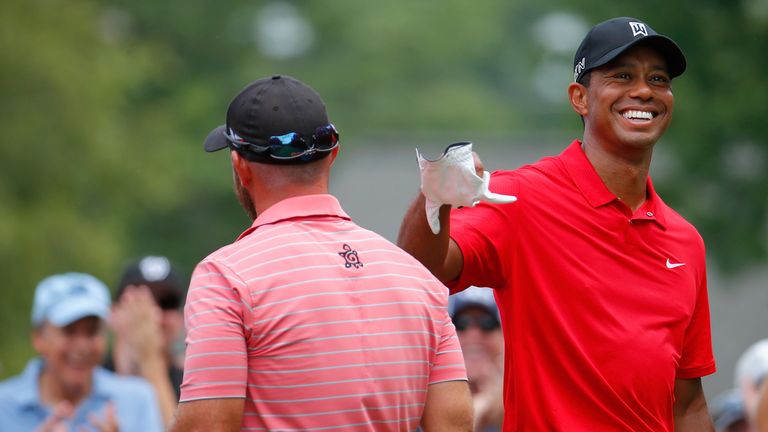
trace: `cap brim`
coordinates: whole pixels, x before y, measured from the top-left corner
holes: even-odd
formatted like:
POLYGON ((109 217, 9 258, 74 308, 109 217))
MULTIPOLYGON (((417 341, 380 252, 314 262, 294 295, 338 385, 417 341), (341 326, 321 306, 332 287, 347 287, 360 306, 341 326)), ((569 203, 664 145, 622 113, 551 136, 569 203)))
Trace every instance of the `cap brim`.
POLYGON ((108 306, 96 299, 79 299, 76 301, 69 301, 61 303, 51 310, 47 318, 49 322, 58 327, 64 327, 80 319, 90 316, 95 316, 104 320, 108 319, 110 311, 108 306))
POLYGON ((204 148, 206 152, 214 152, 222 149, 228 147, 228 142, 224 134, 226 127, 225 125, 221 125, 209 133, 204 142, 204 148))
POLYGON ((588 71, 602 66, 613 60, 632 47, 639 45, 647 45, 659 50, 666 59, 669 73, 672 78, 679 76, 686 70, 687 62, 682 51, 676 43, 666 36, 656 34, 636 39, 629 43, 620 47, 613 49, 594 62, 588 71))
POLYGON ((485 312, 489 315, 499 318, 498 312, 497 308, 495 308, 487 304, 478 302, 466 302, 456 306, 449 315, 452 317, 454 317, 463 313, 469 309, 477 309, 481 310, 485 312))

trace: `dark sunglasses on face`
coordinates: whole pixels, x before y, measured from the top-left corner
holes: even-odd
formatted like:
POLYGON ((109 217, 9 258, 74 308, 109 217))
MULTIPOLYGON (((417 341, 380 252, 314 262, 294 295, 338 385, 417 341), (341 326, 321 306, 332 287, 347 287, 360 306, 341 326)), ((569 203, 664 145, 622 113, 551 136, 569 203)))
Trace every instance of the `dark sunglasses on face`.
POLYGON ((230 130, 225 131, 224 135, 234 149, 237 150, 243 149, 260 154, 267 153, 270 158, 281 160, 287 160, 305 157, 309 157, 316 152, 329 152, 338 146, 339 140, 339 134, 332 123, 316 129, 309 142, 295 132, 290 133, 278 136, 272 136, 266 141, 266 145, 262 145, 247 141, 243 139, 230 130))
POLYGON ((484 333, 490 332, 499 328, 500 324, 497 318, 487 315, 476 317, 463 315, 453 319, 454 325, 457 331, 462 331, 473 325, 479 327, 484 333))

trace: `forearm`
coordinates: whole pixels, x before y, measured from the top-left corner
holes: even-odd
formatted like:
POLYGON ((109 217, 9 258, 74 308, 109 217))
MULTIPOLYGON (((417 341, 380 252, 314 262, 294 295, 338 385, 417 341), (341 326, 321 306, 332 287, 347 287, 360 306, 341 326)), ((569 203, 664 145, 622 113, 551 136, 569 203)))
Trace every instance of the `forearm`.
POLYGON ((683 416, 675 416, 675 432, 715 432, 715 427, 712 423, 712 419, 710 418, 709 413, 705 410, 704 412, 693 414, 687 414, 683 416))
POLYGON ((432 233, 427 220, 425 209, 425 197, 420 192, 407 211, 400 228, 398 238, 398 245, 418 260, 437 277, 444 282, 455 279, 459 273, 446 267, 446 260, 449 252, 450 206, 445 205, 440 208, 440 232, 436 235, 432 233))
POLYGON ((755 415, 757 431, 760 432, 768 432, 768 380, 763 379, 758 392, 756 411, 756 415, 755 415))
POLYGON ((682 416, 675 416, 675 432, 715 432, 715 428, 706 409, 704 412, 693 414, 689 414, 682 416))
POLYGON ((166 428, 170 426, 177 405, 176 394, 167 371, 167 363, 161 358, 152 358, 140 363, 139 374, 151 384, 155 392, 161 414, 166 428))

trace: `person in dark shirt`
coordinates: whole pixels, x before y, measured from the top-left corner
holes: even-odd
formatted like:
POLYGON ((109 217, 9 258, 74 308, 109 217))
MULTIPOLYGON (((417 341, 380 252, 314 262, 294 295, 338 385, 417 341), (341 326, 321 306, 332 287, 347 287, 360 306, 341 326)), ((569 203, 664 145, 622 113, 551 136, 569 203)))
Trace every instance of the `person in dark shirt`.
POLYGON ((166 256, 145 256, 125 266, 117 287, 111 322, 114 335, 111 357, 107 359, 106 366, 120 374, 141 376, 150 382, 155 389, 165 424, 169 425, 179 399, 180 387, 183 377, 183 359, 176 348, 183 329, 183 313, 181 309, 186 290, 186 283, 166 256))

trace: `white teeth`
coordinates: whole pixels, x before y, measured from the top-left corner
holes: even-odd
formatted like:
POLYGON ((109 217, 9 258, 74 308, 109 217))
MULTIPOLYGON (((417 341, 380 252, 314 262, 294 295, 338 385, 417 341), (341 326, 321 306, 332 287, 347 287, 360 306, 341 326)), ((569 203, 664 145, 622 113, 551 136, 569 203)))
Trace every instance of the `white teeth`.
POLYGON ((622 116, 629 119, 644 119, 649 120, 653 119, 653 113, 645 111, 633 110, 629 110, 622 113, 622 116))

